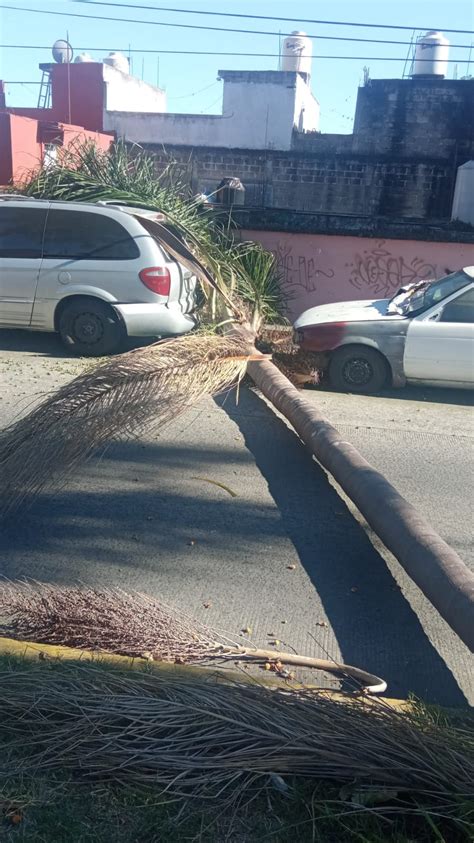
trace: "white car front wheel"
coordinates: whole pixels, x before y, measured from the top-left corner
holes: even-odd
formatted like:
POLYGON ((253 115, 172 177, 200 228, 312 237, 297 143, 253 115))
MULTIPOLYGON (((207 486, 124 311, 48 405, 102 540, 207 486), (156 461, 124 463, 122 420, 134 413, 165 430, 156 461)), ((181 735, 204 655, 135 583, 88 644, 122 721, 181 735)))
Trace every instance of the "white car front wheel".
POLYGON ((380 391, 389 381, 389 367, 388 363, 381 353, 376 350, 364 345, 353 345, 337 349, 331 356, 329 367, 329 377, 330 383, 336 390, 358 393, 372 393, 380 391))

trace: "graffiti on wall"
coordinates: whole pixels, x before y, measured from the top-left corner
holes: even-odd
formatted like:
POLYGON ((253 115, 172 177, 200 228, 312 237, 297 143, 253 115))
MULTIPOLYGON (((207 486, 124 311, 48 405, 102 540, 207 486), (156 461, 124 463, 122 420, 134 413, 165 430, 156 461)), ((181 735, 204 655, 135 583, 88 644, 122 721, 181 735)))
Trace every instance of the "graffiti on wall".
POLYGON ((358 290, 370 291, 374 295, 381 295, 387 297, 403 285, 420 279, 436 277, 436 265, 426 262, 423 258, 415 257, 407 262, 404 257, 393 255, 386 247, 385 240, 379 240, 372 249, 365 250, 360 254, 355 255, 353 262, 346 264, 350 271, 349 283, 358 290))
MULTIPOLYGON (((277 265, 288 287, 293 288, 301 287, 305 292, 316 292, 318 285, 318 281, 321 275, 327 278, 333 278, 335 274, 333 270, 323 271, 317 264, 317 257, 308 257, 302 254, 294 255, 292 246, 283 241, 279 241, 276 249, 274 253, 277 261, 277 265)), ((321 249, 317 250, 321 254, 321 249)))

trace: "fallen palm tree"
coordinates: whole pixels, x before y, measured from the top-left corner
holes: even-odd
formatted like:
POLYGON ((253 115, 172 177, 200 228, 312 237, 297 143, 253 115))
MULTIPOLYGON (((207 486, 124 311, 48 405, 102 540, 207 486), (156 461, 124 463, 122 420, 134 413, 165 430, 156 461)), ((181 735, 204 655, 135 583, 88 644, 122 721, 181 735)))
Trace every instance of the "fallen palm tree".
MULTIPOLYGON (((53 482, 58 482, 85 458, 117 436, 134 434, 162 419, 170 420, 207 394, 213 394, 241 378, 246 362, 259 357, 255 344, 263 321, 278 311, 277 282, 273 257, 259 247, 237 245, 227 236, 220 237, 208 214, 194 203, 187 203, 149 177, 153 166, 145 156, 138 157, 139 166, 127 157, 127 151, 120 144, 111 157, 88 148, 79 151, 78 160, 41 170, 24 188, 27 194, 77 200, 141 203, 165 214, 148 226, 175 256, 193 268, 210 294, 210 313, 215 325, 218 313, 234 324, 231 353, 227 338, 208 335, 175 340, 117 358, 72 382, 27 416, 9 428, 0 436, 0 485, 3 511, 8 510, 53 482), (159 371, 154 380, 149 371, 155 366, 159 371), (157 386, 156 401, 149 393, 157 386), (130 398, 130 407, 121 406, 130 398)), ((363 515, 445 619, 469 647, 474 651, 474 576, 455 553, 394 488, 361 457, 315 409, 299 397, 271 362, 249 362, 248 371, 265 396, 283 413, 315 455, 353 499, 363 515)))
POLYGON ((370 693, 383 693, 387 686, 383 680, 359 668, 324 659, 320 659, 275 650, 261 649, 248 642, 243 645, 230 634, 217 631, 154 598, 144 594, 128 594, 118 589, 57 586, 47 584, 3 581, 0 586, 0 635, 19 640, 66 646, 75 648, 184 664, 246 662, 262 664, 285 676, 284 666, 294 666, 327 672, 351 681, 356 689, 370 693))
POLYGON ((345 797, 352 811, 377 810, 402 814, 414 812, 448 818, 469 837, 469 811, 474 773, 474 748, 472 734, 465 725, 453 725, 445 718, 412 708, 404 713, 381 702, 332 696, 326 692, 277 690, 217 678, 155 672, 129 674, 102 666, 40 662, 0 667, 0 781, 17 775, 23 779, 48 775, 74 776, 76 782, 116 782, 129 787, 147 785, 155 789, 156 797, 215 799, 217 807, 234 806, 271 784, 291 794, 291 778, 345 784, 345 797))

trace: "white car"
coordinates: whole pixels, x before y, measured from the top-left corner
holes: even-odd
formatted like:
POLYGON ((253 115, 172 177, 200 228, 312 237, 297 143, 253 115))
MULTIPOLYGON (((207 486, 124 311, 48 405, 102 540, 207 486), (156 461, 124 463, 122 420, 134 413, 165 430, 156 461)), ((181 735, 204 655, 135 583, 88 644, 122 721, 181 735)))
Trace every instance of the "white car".
POLYGON ((102 355, 118 350, 126 337, 157 336, 161 337, 182 334, 195 327, 196 276, 167 254, 145 225, 160 216, 144 210, 108 204, 87 204, 72 202, 56 202, 4 194, 0 198, 0 328, 24 328, 35 331, 58 332, 70 350, 81 355, 102 355))
POLYGON ((303 312, 295 323, 295 342, 304 350, 318 353, 328 374, 330 383, 337 389, 352 392, 375 392, 389 385, 402 386, 406 383, 422 383, 430 385, 469 388, 474 387, 474 265, 437 280, 416 282, 400 289, 392 299, 344 302, 314 307, 303 312))

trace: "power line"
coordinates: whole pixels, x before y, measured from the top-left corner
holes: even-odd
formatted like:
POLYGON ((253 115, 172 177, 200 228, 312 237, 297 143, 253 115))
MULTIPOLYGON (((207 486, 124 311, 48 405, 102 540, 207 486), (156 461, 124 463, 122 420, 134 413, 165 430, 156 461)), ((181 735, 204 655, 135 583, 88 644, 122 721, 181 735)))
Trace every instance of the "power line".
POLYGON ((214 107, 214 106, 220 102, 221 102, 221 95, 216 99, 209 105, 204 108, 200 113, 200 114, 204 114, 214 107))
MULTIPOLYGON (((77 2, 92 6, 97 5, 102 6, 131 8, 147 10, 201 15, 277 21, 306 23, 328 25, 361 27, 366 28, 378 28, 396 30, 413 30, 414 26, 369 23, 365 23, 350 21, 341 21, 293 18, 225 12, 216 12, 204 10, 188 9, 175 9, 177 8, 110 2, 99 2, 99 0, 72 0, 72 2, 77 2)), ((472 30, 451 29, 443 27, 426 27, 427 30, 438 31, 462 34, 474 34, 472 30)))
MULTIPOLYGON (((273 31, 269 31, 229 28, 189 24, 175 23, 137 19, 120 18, 116 17, 92 15, 45 10, 46 9, 35 9, 1 4, 0 8, 6 9, 12 11, 18 11, 67 17, 68 18, 78 18, 90 20, 121 22, 166 27, 225 33, 230 33, 247 34, 269 36, 284 36, 290 34, 273 31)), ((390 44, 395 42, 373 39, 366 39, 344 38, 334 40, 367 41, 373 43, 390 44)), ((452 45, 457 47, 469 49, 471 45, 452 45)), ((307 37, 311 39, 316 39, 321 36, 308 34, 307 37)), ((399 43, 409 44, 409 42, 401 42, 399 43)), ((333 40, 331 36, 326 36, 333 40)))
POLYGON ((207 86, 198 90, 185 95, 174 96, 170 97, 168 95, 167 99, 172 100, 182 99, 189 98, 193 97, 210 89, 216 86, 219 82, 215 82, 207 86))
MULTIPOLYGON (((281 54, 273 53, 264 53, 252 52, 248 53, 236 52, 198 51, 147 49, 131 49, 127 47, 119 50, 120 52, 127 53, 170 55, 210 56, 233 57, 254 57, 279 58, 281 54)), ((319 60, 342 60, 359 61, 392 62, 404 62, 406 57, 368 56, 330 55, 313 54, 311 58, 319 60)), ((0 49, 26 49, 51 50, 50 46, 0 44, 0 49)), ((97 48, 99 47, 76 47, 76 49, 91 52, 104 52, 117 51, 117 47, 97 48)), ((457 64, 464 64, 468 60, 451 59, 447 59, 442 62, 457 64)), ((432 59, 428 58, 424 59, 421 58, 416 61, 432 62, 432 59)))

